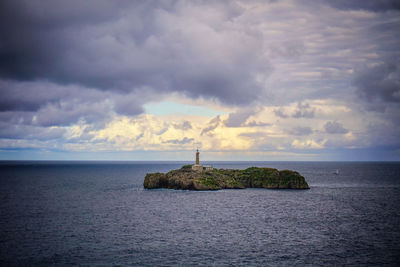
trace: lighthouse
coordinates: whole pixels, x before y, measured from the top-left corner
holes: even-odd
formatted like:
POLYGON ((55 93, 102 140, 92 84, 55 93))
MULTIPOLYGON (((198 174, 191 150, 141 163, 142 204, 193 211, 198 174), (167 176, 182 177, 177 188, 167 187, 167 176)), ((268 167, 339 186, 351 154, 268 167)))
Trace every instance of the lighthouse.
POLYGON ((194 164, 199 165, 200 165, 199 160, 199 154, 200 154, 198 149, 197 148, 196 155, 196 163, 194 164))
POLYGON ((213 167, 209 166, 204 166, 200 165, 200 162, 199 157, 200 153, 198 149, 196 151, 196 158, 195 163, 196 164, 192 165, 192 170, 199 172, 209 171, 213 169, 213 167))

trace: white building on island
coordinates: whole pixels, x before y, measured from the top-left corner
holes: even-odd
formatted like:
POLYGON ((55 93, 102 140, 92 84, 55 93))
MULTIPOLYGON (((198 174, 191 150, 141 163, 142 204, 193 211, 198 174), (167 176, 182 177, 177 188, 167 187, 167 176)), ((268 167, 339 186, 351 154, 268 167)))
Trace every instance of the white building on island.
POLYGON ((201 172, 206 171, 212 170, 214 168, 210 166, 204 166, 200 165, 199 156, 200 153, 198 149, 196 151, 196 161, 194 165, 192 165, 192 170, 201 172))

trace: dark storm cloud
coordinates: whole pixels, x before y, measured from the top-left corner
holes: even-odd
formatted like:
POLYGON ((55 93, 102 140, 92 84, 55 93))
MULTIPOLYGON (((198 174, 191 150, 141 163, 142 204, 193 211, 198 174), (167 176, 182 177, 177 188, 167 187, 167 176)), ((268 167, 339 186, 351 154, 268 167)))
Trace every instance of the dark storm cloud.
POLYGON ((354 73, 352 84, 356 89, 356 94, 361 101, 363 108, 364 109, 370 112, 377 112, 382 119, 394 124, 398 126, 400 122, 400 66, 398 62, 387 63, 382 63, 370 67, 366 67, 354 73))
POLYGON ((49 103, 55 102, 67 96, 70 93, 67 91, 63 91, 56 87, 54 87, 49 83, 22 82, 18 82, 7 80, 0 80, 0 90, 1 94, 0 101, 0 111, 37 111, 40 107, 49 103))
POLYGON ((5 97, 0 101, 2 109, 0 113, 0 120, 10 122, 21 125, 54 126, 66 126, 75 123, 80 119, 82 119, 89 123, 105 121, 110 117, 112 109, 110 101, 96 93, 90 92, 83 90, 78 91, 74 89, 68 88, 64 91, 56 86, 50 88, 44 87, 40 87, 33 89, 28 86, 30 85, 23 84, 22 88, 7 87, 5 97))
POLYGON ((345 129, 341 123, 334 121, 329 121, 324 125, 325 131, 326 133, 333 134, 345 134, 349 132, 347 129, 345 129))
POLYGON ((34 112, 16 111, 6 111, 4 112, 0 112, 0 122, 14 124, 21 124, 28 125, 32 124, 32 121, 35 114, 34 112))
POLYGON ((386 63, 364 69, 356 73, 352 83, 357 88, 357 92, 359 96, 369 102, 374 101, 378 101, 396 103, 400 103, 400 69, 399 63, 386 63))
POLYGON ((67 131, 63 128, 51 128, 34 126, 26 125, 11 125, 0 122, 0 138, 9 139, 22 139, 45 140, 61 139, 67 131))
MULTIPOLYGON (((32 80, 42 78, 67 82, 69 75, 68 70, 78 70, 78 66, 68 65, 66 60, 74 60, 76 49, 80 42, 85 42, 85 31, 81 30, 112 19, 116 12, 115 7, 108 1, 39 1, 7 1, 1 1, 0 8, 0 33, 2 37, 2 44, 0 52, 0 74, 4 77, 20 80, 32 80)), ((86 56, 82 54, 77 60, 84 61, 86 56)))
POLYGON ((133 97, 128 97, 124 95, 119 95, 121 96, 116 97, 114 103, 114 110, 118 113, 122 115, 128 115, 126 116, 135 115, 145 112, 141 104, 142 102, 143 101, 139 101, 138 97, 132 96, 133 97))
POLYGON ((95 123, 98 121, 105 121, 109 115, 111 111, 110 107, 106 103, 102 102, 96 103, 79 103, 69 102, 69 103, 58 105, 49 105, 45 107, 36 113, 32 123, 43 126, 67 126, 72 124, 76 122, 80 119, 83 119, 87 123, 95 123))
MULTIPOLYGON (((258 35, 244 28, 241 32, 235 29, 217 34, 216 26, 222 26, 241 13, 241 8, 232 2, 226 4, 193 2, 194 8, 183 2, 172 2, 168 5, 158 1, 11 1, 2 1, 0 9, 0 35, 2 40, 0 48, 0 75, 4 78, 22 81, 43 79, 58 84, 77 84, 81 86, 105 90, 138 91, 145 87, 152 87, 159 93, 175 91, 181 92, 191 97, 201 97, 216 98, 225 103, 232 104, 244 104, 257 100, 262 91, 262 86, 252 78, 257 73, 267 74, 271 68, 267 60, 261 56, 262 44, 258 35), (202 19, 196 20, 190 13, 202 9, 206 12, 214 12, 216 20, 215 25, 202 19)), ((115 109, 122 114, 136 114, 143 110, 139 107, 132 107, 122 103, 115 109)), ((10 108, 14 105, 24 105, 24 103, 8 103, 3 103, 3 108, 10 108)), ((37 109, 36 105, 29 106, 27 102, 27 109, 37 109)))
POLYGON ((2 96, 0 99, 0 120, 5 121, 12 121, 18 124, 31 124, 45 126, 64 126, 72 124, 82 119, 88 123, 101 123, 107 120, 115 112, 124 115, 136 115, 143 112, 142 103, 150 98, 146 94, 139 92, 135 94, 117 93, 92 89, 76 86, 65 86, 43 81, 27 81, 21 82, 9 80, 0 80, 0 89, 2 96))
POLYGON ((378 12, 383 11, 385 11, 395 9, 399 10, 400 8, 400 2, 397 0, 343 0, 325 0, 326 4, 327 3, 333 7, 341 9, 350 10, 360 10, 360 9, 378 12))

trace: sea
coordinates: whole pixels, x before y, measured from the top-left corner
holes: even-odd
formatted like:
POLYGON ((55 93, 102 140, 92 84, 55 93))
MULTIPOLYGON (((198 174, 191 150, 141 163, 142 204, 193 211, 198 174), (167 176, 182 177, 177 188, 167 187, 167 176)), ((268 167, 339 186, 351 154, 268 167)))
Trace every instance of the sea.
POLYGON ((167 171, 179 168, 189 162, 161 162, 47 161, 0 161, 0 266, 56 266, 71 265, 94 266, 310 266, 400 266, 400 162, 205 162, 213 167, 242 169, 253 166, 295 170, 305 177, 310 186, 310 190, 286 190, 256 189, 205 191, 192 191, 163 189, 147 190, 142 187, 146 173, 167 171))

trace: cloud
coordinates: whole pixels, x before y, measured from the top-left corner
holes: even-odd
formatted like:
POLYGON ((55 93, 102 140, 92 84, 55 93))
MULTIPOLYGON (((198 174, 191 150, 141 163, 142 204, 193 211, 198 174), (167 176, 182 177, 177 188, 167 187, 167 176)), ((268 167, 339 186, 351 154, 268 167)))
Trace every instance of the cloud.
POLYGON ((38 140, 45 141, 63 138, 66 133, 66 129, 57 127, 50 128, 37 126, 23 125, 11 125, 0 123, 0 139, 4 138, 5 139, 21 139, 38 140))
POLYGON ((159 130, 160 131, 155 132, 155 134, 160 136, 164 134, 164 133, 168 131, 169 127, 164 123, 163 125, 164 127, 159 130))
POLYGON ((201 135, 206 134, 208 134, 215 129, 221 124, 221 121, 220 116, 218 116, 214 118, 209 122, 207 127, 202 130, 201 135))
POLYGON ((244 137, 252 139, 263 139, 268 135, 264 132, 247 132, 239 134, 240 137, 244 137))
POLYGON ((292 147, 296 148, 297 149, 321 149, 323 148, 325 143, 324 141, 320 142, 319 142, 315 140, 311 140, 313 139, 301 141, 297 139, 292 142, 292 147))
POLYGON ((141 97, 140 95, 136 94, 123 94, 121 95, 117 95, 114 99, 114 109, 118 114, 130 116, 140 114, 144 112, 144 110, 142 106, 143 102, 143 96, 141 97))
POLYGON ((144 135, 144 133, 142 133, 138 135, 135 139, 135 141, 139 141, 144 135))
POLYGON ((167 140, 166 143, 179 144, 185 144, 192 143, 194 140, 194 138, 192 138, 184 137, 184 138, 180 140, 178 139, 167 140))
POLYGON ((228 119, 224 121, 225 126, 230 127, 237 127, 244 126, 245 123, 250 116, 254 115, 260 111, 259 109, 253 107, 249 107, 247 108, 242 108, 238 110, 235 112, 229 114, 228 119))
POLYGON ((269 126, 273 125, 271 123, 261 122, 257 122, 254 120, 253 120, 249 122, 242 126, 247 127, 262 127, 269 126))
POLYGON ((309 135, 313 133, 313 130, 309 127, 305 127, 297 126, 299 127, 294 127, 288 130, 287 132, 292 135, 299 136, 304 136, 309 135))
POLYGON ((341 123, 334 121, 328 121, 324 126, 325 132, 331 134, 345 134, 349 132, 347 129, 345 129, 341 123))
POLYGON ((354 0, 350 1, 342 0, 325 0, 325 2, 333 7, 346 10, 360 10, 360 9, 372 11, 377 12, 400 9, 400 5, 399 1, 395 0, 382 0, 378 1, 372 0, 354 0))
MULTIPOLYGON (((390 121, 397 125, 400 125, 400 70, 400 65, 396 62, 391 61, 389 62, 383 62, 370 66, 366 66, 355 72, 352 81, 352 85, 356 88, 355 92, 359 102, 361 103, 364 110, 370 113, 374 112, 378 113, 381 121, 390 121)), ((372 135, 373 131, 369 133, 372 135)))
POLYGON ((309 103, 298 102, 295 108, 288 108, 280 107, 273 110, 274 114, 278 117, 283 118, 290 118, 288 117, 297 118, 307 118, 309 119, 314 118, 315 114, 315 108, 311 107, 309 103))
POLYGON ((62 103, 58 105, 49 105, 44 107, 38 111, 35 115, 32 120, 32 124, 36 125, 45 126, 67 126, 77 122, 82 119, 88 123, 96 123, 97 121, 104 122, 107 117, 109 117, 110 107, 107 102, 91 103, 85 103, 85 105, 81 105, 80 103, 68 102, 70 103, 62 103))
POLYGON ((294 41, 296 40, 292 41, 287 41, 282 43, 276 44, 271 44, 268 50, 269 56, 273 58, 278 57, 278 58, 282 58, 291 59, 298 58, 304 54, 305 52, 305 48, 304 44, 300 41, 294 41))
POLYGON ((152 97, 141 92, 133 93, 120 93, 106 92, 74 85, 60 85, 45 81, 24 81, 0 80, 0 90, 3 96, 0 100, 0 120, 13 120, 25 124, 32 124, 44 126, 63 126, 76 123, 81 119, 91 123, 104 123, 115 113, 126 115, 137 115, 143 112, 142 104, 145 100, 157 98, 157 96, 152 97))
POLYGON ((313 118, 315 113, 315 109, 310 107, 311 106, 307 103, 303 104, 304 103, 299 102, 297 106, 297 108, 291 116, 294 118, 313 118))
POLYGON ((185 131, 193 128, 192 127, 192 126, 190 122, 188 121, 183 121, 185 122, 173 124, 173 127, 176 129, 185 131))
POLYGON ((61 147, 67 151, 151 151, 174 150, 180 143, 194 139, 186 147, 192 147, 196 140, 201 140, 201 149, 258 151, 264 149, 299 153, 312 147, 321 151, 339 147, 367 147, 379 142, 396 148, 400 122, 399 78, 400 14, 397 1, 328 1, 324 0, 240 1, 128 1, 90 0, 52 1, 0 0, 0 116, 0 144, 10 144, 6 147, 37 147, 49 149, 61 147), (147 116, 142 106, 151 102, 154 116, 147 116), (180 103, 176 109, 158 103, 180 103), (376 126, 386 130, 380 132, 371 130, 368 125, 376 126), (178 114, 183 107, 189 111, 178 114), (219 107, 207 113, 210 107, 219 107), (352 127, 350 132, 343 125, 352 127))
POLYGON ((49 103, 53 103, 57 102, 61 99, 67 97, 75 89, 69 88, 65 88, 65 90, 62 90, 58 87, 53 87, 51 83, 47 82, 18 82, 10 80, 0 80, 0 91, 2 95, 0 99, 0 111, 37 111, 43 106, 49 103))
MULTIPOLYGON (((254 79, 254 75, 268 75, 271 71, 270 63, 262 51, 263 42, 258 33, 247 23, 237 23, 235 18, 241 15, 243 9, 233 2, 222 5, 218 3, 172 1, 169 5, 159 2, 148 1, 140 2, 88 1, 84 3, 73 1, 66 4, 62 1, 42 1, 33 3, 29 1, 2 1, 0 31, 4 41, 0 49, 0 74, 3 78, 24 81, 47 80, 56 84, 74 84, 84 87, 112 91, 138 92, 144 88, 152 88, 156 93, 179 92, 193 98, 202 97, 219 100, 224 103, 238 105, 247 104, 259 99, 263 90, 262 84, 254 79)), ((134 106, 132 111, 124 102, 115 109, 122 114, 137 114, 141 108, 134 106)))
POLYGON ((281 118, 287 118, 288 116, 285 112, 283 108, 281 107, 277 109, 274 109, 274 111, 275 115, 281 118))
POLYGON ((400 103, 400 66, 396 63, 389 63, 385 62, 385 63, 370 67, 365 68, 356 73, 355 74, 352 83, 357 89, 358 95, 363 99, 368 102, 379 102, 379 101, 391 103, 400 103))

